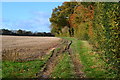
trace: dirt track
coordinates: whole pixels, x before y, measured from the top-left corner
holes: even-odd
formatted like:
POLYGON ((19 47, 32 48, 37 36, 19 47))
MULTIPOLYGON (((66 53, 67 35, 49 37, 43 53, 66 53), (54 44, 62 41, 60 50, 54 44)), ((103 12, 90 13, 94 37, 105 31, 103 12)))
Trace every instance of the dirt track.
POLYGON ((20 58, 26 58, 26 56, 33 57, 37 56, 41 56, 43 55, 52 48, 59 44, 61 40, 60 38, 52 37, 35 37, 21 36, 2 36, 2 47, 3 53, 18 53, 18 54, 23 56, 20 58))

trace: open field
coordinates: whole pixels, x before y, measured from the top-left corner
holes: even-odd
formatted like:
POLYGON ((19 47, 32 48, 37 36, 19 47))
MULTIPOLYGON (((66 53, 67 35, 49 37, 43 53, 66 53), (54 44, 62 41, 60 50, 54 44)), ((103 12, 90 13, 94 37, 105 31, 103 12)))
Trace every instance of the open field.
POLYGON ((40 56, 39 57, 44 55, 45 54, 52 48, 56 46, 60 43, 61 39, 60 38, 52 37, 36 37, 20 36, 2 36, 2 46, 3 60, 6 59, 11 60, 10 56, 11 58, 12 56, 12 60, 13 59, 12 55, 16 55, 15 59, 16 58, 17 60, 18 58, 23 59, 30 57, 36 57, 40 56))

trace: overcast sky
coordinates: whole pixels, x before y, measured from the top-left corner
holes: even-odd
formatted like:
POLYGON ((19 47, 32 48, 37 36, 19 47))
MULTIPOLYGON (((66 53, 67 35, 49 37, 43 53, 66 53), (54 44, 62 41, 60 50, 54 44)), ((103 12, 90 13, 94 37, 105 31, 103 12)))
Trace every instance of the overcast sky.
POLYGON ((61 3, 63 2, 3 2, 2 5, 2 18, 0 18, 1 19, 0 21, 2 21, 2 28, 17 30, 19 29, 28 30, 35 32, 35 31, 44 32, 50 32, 50 27, 49 29, 50 24, 49 19, 51 15, 52 11, 52 9, 53 9, 58 6, 63 4, 61 3))

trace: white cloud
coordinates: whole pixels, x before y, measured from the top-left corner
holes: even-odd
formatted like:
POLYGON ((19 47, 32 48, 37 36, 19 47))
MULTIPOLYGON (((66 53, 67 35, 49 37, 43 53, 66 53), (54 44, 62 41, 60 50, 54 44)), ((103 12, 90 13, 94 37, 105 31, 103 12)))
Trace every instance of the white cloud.
POLYGON ((21 29, 35 31, 40 31, 45 32, 43 31, 49 32, 50 31, 49 27, 50 23, 49 21, 50 13, 42 12, 33 12, 32 15, 33 13, 33 17, 29 19, 25 20, 11 21, 9 19, 9 22, 3 21, 3 28, 14 29, 21 29))

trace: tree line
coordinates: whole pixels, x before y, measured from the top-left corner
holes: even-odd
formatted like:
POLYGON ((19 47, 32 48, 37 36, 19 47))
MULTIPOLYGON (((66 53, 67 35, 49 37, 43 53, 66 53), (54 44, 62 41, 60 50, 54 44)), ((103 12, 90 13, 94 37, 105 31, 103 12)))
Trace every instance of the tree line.
POLYGON ((50 19, 51 25, 51 32, 56 36, 62 36, 73 37, 77 38, 81 40, 85 40, 89 41, 90 44, 93 45, 94 50, 102 57, 105 62, 112 66, 110 71, 114 72, 119 78, 119 70, 120 66, 118 66, 120 63, 120 56, 119 52, 120 48, 119 49, 120 41, 120 3, 116 2, 64 2, 62 5, 55 8, 54 8, 50 19))
POLYGON ((12 30, 4 29, 0 29, 0 35, 8 35, 21 36, 49 36, 53 37, 54 35, 50 33, 42 32, 34 32, 18 29, 20 30, 12 30))

